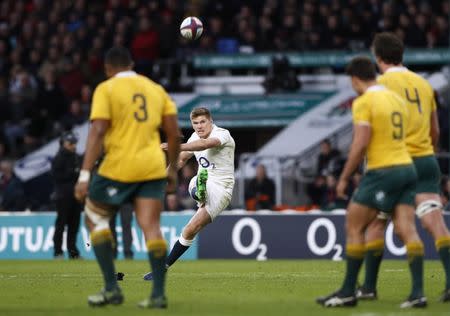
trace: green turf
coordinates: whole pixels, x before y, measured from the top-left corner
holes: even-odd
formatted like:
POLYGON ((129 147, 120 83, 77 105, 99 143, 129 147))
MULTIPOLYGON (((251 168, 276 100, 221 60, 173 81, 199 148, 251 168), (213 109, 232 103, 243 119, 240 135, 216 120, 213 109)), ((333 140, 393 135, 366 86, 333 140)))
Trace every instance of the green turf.
POLYGON ((121 306, 111 306, 93 309, 87 306, 86 297, 98 291, 102 286, 98 266, 92 261, 0 261, 0 315, 119 315, 123 316, 144 315, 273 315, 281 316, 296 315, 357 315, 366 316, 389 315, 450 315, 450 303, 443 304, 437 301, 444 284, 442 270, 438 261, 426 261, 425 288, 430 304, 426 310, 400 310, 398 306, 408 293, 410 281, 406 261, 385 261, 382 265, 379 293, 380 299, 375 302, 360 302, 357 308, 349 309, 325 309, 314 302, 315 297, 329 293, 337 288, 341 282, 345 262, 296 260, 286 261, 271 260, 266 262, 228 260, 204 260, 200 261, 179 262, 171 268, 168 280, 169 309, 165 311, 138 310, 136 303, 148 295, 151 283, 142 281, 142 274, 148 270, 148 264, 144 261, 119 261, 117 270, 125 273, 124 281, 120 282, 125 295, 125 303, 121 306))

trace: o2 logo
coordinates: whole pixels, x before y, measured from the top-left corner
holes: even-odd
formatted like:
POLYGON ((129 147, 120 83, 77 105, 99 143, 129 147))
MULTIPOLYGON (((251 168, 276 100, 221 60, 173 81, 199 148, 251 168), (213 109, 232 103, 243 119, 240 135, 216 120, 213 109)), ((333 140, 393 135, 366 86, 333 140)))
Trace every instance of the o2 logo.
POLYGON ((397 256, 401 256, 406 254, 406 248, 405 246, 399 247, 395 244, 394 239, 394 226, 392 222, 390 222, 387 227, 385 235, 385 245, 388 251, 392 253, 393 255, 397 256))
POLYGON ((207 168, 211 166, 213 170, 214 168, 215 170, 215 165, 214 163, 210 163, 208 159, 204 157, 200 157, 198 160, 198 162, 201 167, 206 169, 207 168))
MULTIPOLYGON (((340 244, 336 244, 337 234, 335 225, 329 218, 318 218, 312 222, 307 231, 307 244, 312 253, 318 256, 324 256, 330 254, 333 250, 334 252, 332 260, 338 261, 342 260, 343 250, 343 246, 340 244), (324 246, 319 246, 316 241, 317 230, 324 227, 327 232, 327 240, 324 246)), ((391 221, 386 229, 385 240, 386 249, 394 256, 401 256, 406 254, 406 246, 397 246, 394 241, 394 227, 391 221)))
POLYGON ((239 220, 234 226, 232 232, 232 243, 234 248, 239 254, 244 255, 250 255, 254 253, 259 250, 256 257, 257 260, 261 261, 268 260, 266 255, 267 251, 267 246, 261 243, 261 228, 258 222, 252 218, 247 217, 239 220), (242 238, 241 240, 242 230, 246 227, 250 228, 251 232, 251 239, 250 244, 246 246, 242 244, 242 238))
POLYGON ((307 234, 307 244, 312 253, 319 256, 323 256, 327 255, 334 250, 335 252, 332 258, 332 260, 338 261, 342 260, 343 247, 339 244, 336 244, 336 229, 334 223, 330 219, 326 218, 320 218, 313 221, 308 229, 307 234), (316 238, 317 230, 322 227, 326 229, 328 238, 326 244, 322 246, 317 245, 316 238))

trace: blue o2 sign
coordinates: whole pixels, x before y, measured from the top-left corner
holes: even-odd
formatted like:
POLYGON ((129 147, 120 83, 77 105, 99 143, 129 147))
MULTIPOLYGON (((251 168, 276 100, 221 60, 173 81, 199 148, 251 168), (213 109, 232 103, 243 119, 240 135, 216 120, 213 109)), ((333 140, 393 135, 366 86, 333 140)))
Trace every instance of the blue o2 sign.
MULTIPOLYGON (((334 213, 298 214, 279 214, 275 213, 262 215, 245 213, 241 215, 227 214, 218 217, 212 225, 208 225, 200 234, 198 253, 198 258, 244 258, 260 260, 275 259, 321 259, 342 260, 345 255, 345 213, 341 212, 334 213)), ((391 222, 386 229, 385 240, 385 258, 404 258, 407 250, 394 234, 393 226, 391 222)), ((437 259, 437 255, 433 240, 421 227, 420 223, 417 224, 418 231, 425 245, 425 252, 426 258, 437 259)), ((446 213, 445 218, 448 226, 450 222, 450 215, 446 213)))
MULTIPOLYGON (((12 213, 0 215, 0 259, 48 259, 53 258, 53 237, 54 231, 55 213, 35 214, 31 214, 17 213, 18 215, 12 213)), ((162 216, 161 225, 161 231, 169 246, 172 247, 178 239, 185 224, 189 221, 191 214, 187 215, 178 214, 174 215, 168 214, 162 216)), ((135 259, 147 259, 147 251, 145 239, 140 228, 136 225, 136 221, 133 219, 132 230, 132 248, 135 259)), ((84 225, 81 223, 77 243, 77 247, 84 258, 89 259, 93 259, 94 255, 90 244, 89 233, 84 225)), ((122 258, 122 229, 119 218, 117 228, 116 226, 119 258, 122 258)), ((194 240, 194 243, 187 252, 183 255, 183 259, 197 259, 197 244, 194 240)), ((63 237, 63 250, 66 250, 65 239, 63 237)))

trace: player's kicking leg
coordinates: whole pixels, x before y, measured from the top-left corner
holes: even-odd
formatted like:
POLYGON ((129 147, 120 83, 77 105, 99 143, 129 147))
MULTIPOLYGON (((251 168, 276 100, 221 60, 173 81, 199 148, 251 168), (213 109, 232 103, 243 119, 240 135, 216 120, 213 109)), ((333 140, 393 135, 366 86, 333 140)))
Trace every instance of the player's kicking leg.
POLYGON ((160 199, 144 198, 137 198, 135 201, 135 209, 137 221, 145 236, 149 259, 151 268, 152 268, 154 280, 151 294, 149 298, 139 303, 138 306, 142 308, 167 308, 167 300, 165 294, 165 277, 166 271, 165 264, 167 252, 167 246, 160 229, 160 213, 162 209, 162 203, 160 199))
MULTIPOLYGON (((207 225, 212 222, 211 216, 207 211, 205 206, 207 194, 206 189, 206 184, 208 177, 207 169, 202 169, 197 177, 195 186, 191 194, 201 205, 195 214, 184 228, 179 239, 175 244, 167 258, 165 266, 167 269, 181 257, 189 248, 193 243, 195 237, 200 230, 207 225)), ((150 281, 154 279, 154 271, 144 274, 144 280, 150 281)))
MULTIPOLYGON (((205 207, 200 207, 195 214, 184 228, 180 237, 173 247, 168 256, 165 265, 165 269, 167 269, 177 261, 189 248, 193 243, 195 237, 200 230, 211 222, 211 218, 207 211, 205 207)), ((154 271, 145 274, 143 279, 149 281, 154 280, 155 276, 154 271)))
POLYGON ((109 304, 117 305, 122 303, 124 299, 120 288, 117 283, 114 264, 113 249, 112 245, 113 241, 112 233, 109 227, 109 222, 111 209, 87 199, 85 205, 86 223, 91 233, 91 244, 97 260, 101 269, 103 276, 105 285, 103 290, 97 294, 88 297, 88 304, 93 307, 102 306, 109 304))

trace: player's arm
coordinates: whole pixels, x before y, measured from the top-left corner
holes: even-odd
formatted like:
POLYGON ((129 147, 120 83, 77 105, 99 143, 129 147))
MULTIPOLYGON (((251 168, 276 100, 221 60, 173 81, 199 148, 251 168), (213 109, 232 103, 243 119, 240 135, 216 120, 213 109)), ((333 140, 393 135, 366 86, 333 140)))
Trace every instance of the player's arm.
POLYGON ((435 152, 438 150, 439 140, 440 134, 440 130, 438 118, 436 110, 431 113, 430 124, 430 134, 432 142, 435 152))
POLYGON ((192 152, 182 151, 179 156, 178 164, 177 165, 178 169, 181 169, 194 154, 192 152))
POLYGON ((164 115, 162 121, 162 128, 166 136, 167 140, 167 151, 169 164, 168 171, 168 181, 167 192, 174 192, 176 188, 177 167, 178 158, 180 151, 180 134, 178 126, 177 115, 173 114, 174 115, 164 115))
POLYGON ((185 143, 181 144, 181 150, 183 151, 187 151, 191 152, 196 151, 202 151, 211 148, 216 147, 221 145, 221 141, 217 138, 216 137, 212 137, 212 138, 203 139, 199 139, 188 143, 185 143))
POLYGON ((337 194, 339 197, 346 198, 345 194, 345 190, 347 186, 348 181, 353 173, 358 167, 362 161, 364 157, 371 138, 371 129, 369 124, 354 124, 354 132, 353 139, 348 157, 343 170, 340 176, 338 185, 337 190, 337 194))

